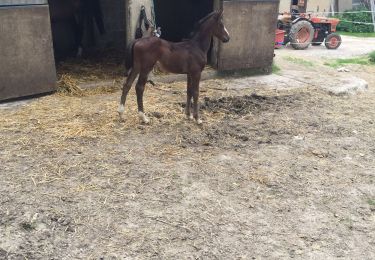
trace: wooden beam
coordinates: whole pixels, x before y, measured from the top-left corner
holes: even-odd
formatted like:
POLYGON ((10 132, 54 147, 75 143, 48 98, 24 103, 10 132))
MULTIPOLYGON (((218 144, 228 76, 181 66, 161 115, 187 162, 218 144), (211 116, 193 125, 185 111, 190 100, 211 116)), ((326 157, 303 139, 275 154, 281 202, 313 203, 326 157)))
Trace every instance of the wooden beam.
POLYGON ((331 5, 330 3, 331 9, 331 15, 334 16, 335 14, 335 1, 333 0, 331 0, 331 5))
POLYGON ((375 31, 375 0, 372 0, 370 1, 371 5, 372 17, 374 33, 375 31))

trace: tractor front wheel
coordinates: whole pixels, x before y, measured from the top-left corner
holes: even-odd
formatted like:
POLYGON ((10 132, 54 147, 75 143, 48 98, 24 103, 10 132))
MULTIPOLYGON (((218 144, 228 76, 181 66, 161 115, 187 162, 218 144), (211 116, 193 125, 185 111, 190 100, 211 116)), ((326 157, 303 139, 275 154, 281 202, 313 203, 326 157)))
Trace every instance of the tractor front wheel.
POLYGON ((290 42, 293 48, 296 49, 300 50, 305 49, 310 45, 313 39, 314 35, 314 29, 310 22, 305 20, 301 20, 303 21, 298 21, 297 23, 293 24, 290 30, 290 42))
POLYGON ((342 40, 340 35, 333 33, 327 36, 325 41, 325 45, 327 49, 338 49, 341 44, 342 40))

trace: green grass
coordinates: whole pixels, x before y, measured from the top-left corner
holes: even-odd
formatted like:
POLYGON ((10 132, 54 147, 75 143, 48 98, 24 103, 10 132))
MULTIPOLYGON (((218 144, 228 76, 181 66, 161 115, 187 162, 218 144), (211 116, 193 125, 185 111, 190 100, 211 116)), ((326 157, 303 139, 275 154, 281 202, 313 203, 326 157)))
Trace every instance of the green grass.
POLYGON ((367 202, 369 205, 374 206, 375 206, 375 200, 373 199, 368 199, 367 202))
POLYGON ((337 33, 341 35, 344 35, 356 37, 363 37, 367 38, 371 37, 375 37, 375 32, 367 33, 356 33, 350 32, 338 31, 337 33))
POLYGON ((375 62, 375 51, 374 51, 370 53, 369 56, 370 62, 374 64, 375 62))
POLYGON ((350 64, 367 65, 371 65, 371 63, 368 57, 366 56, 362 57, 352 58, 341 59, 337 59, 332 61, 326 62, 323 64, 334 68, 337 68, 344 65, 350 64))
POLYGON ((368 65, 375 65, 375 51, 374 51, 369 54, 369 55, 351 58, 342 59, 338 59, 331 61, 325 62, 324 65, 331 66, 329 67, 337 68, 341 66, 349 64, 368 65))
POLYGON ((314 63, 300 58, 290 57, 285 57, 282 59, 284 59, 290 62, 301 65, 308 67, 312 67, 316 65, 314 63))
POLYGON ((279 74, 281 70, 282 69, 275 64, 272 64, 272 73, 275 74, 279 74))

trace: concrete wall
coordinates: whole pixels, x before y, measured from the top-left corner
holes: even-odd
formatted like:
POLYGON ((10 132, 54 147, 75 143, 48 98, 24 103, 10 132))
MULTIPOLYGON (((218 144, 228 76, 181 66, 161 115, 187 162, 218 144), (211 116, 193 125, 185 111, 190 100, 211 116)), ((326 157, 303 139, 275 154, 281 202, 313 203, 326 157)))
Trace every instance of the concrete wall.
POLYGON ((48 5, 42 6, 18 7, 0 7, 0 100, 48 92, 55 90, 56 74, 53 53, 49 12, 48 5))
POLYGON ((338 4, 339 5, 338 7, 338 11, 341 12, 348 10, 351 10, 353 7, 353 1, 351 0, 340 0, 338 4))

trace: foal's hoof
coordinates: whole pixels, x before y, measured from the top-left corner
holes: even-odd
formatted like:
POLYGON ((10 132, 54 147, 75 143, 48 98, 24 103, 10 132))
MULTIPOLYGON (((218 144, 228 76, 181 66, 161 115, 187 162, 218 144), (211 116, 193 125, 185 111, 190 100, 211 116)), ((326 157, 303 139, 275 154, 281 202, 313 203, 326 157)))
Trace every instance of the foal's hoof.
POLYGON ((119 120, 120 122, 124 122, 125 120, 123 117, 123 113, 120 113, 119 111, 119 120))
POLYGON ((138 115, 140 120, 145 124, 149 124, 150 122, 149 118, 142 112, 138 112, 140 113, 138 115))
POLYGON ((189 120, 193 120, 193 118, 194 120, 193 115, 186 115, 186 119, 189 120))
POLYGON ((124 105, 120 104, 118 108, 118 113, 122 114, 123 112, 124 114, 125 109, 124 105))
POLYGON ((145 124, 149 124, 150 122, 150 121, 147 117, 143 119, 142 118, 142 122, 145 124))
POLYGON ((196 121, 197 125, 202 125, 203 123, 204 122, 200 119, 197 119, 196 121))
POLYGON ((124 105, 120 104, 118 109, 119 117, 121 122, 124 121, 123 116, 125 109, 124 105))

